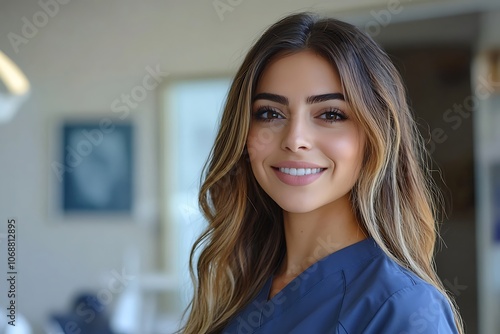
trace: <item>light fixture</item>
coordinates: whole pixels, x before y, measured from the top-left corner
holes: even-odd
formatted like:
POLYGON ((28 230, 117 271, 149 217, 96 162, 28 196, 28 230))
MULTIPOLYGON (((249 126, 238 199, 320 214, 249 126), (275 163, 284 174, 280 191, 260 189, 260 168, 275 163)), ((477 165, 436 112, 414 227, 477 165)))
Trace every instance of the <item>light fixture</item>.
POLYGON ((4 84, 7 90, 7 92, 0 91, 0 123, 8 122, 14 115, 26 98, 30 90, 30 84, 26 77, 16 64, 0 50, 0 79, 4 84))

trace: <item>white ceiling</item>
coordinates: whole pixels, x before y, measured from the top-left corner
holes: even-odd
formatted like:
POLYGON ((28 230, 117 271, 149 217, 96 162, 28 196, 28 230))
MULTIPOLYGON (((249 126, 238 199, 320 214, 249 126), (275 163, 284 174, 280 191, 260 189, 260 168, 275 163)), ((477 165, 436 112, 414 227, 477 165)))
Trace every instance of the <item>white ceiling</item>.
MULTIPOLYGON (((34 14, 41 10, 37 2, 0 0, 0 48, 24 67, 35 65, 45 67, 47 74, 56 67, 59 72, 70 71, 76 66, 91 66, 90 71, 97 67, 101 71, 124 69, 137 63, 148 64, 160 61, 172 72, 180 73, 206 71, 208 67, 216 71, 236 67, 251 43, 267 26, 286 14, 302 10, 311 10, 346 19, 361 25, 373 19, 372 11, 386 10, 395 0, 288 0, 276 1, 254 0, 139 1, 129 0, 91 1, 72 1, 59 7, 59 12, 25 45, 20 45, 17 55, 13 50, 7 37, 9 32, 20 34, 23 23, 22 16, 31 20, 34 14), (216 1, 235 4, 231 11, 224 12, 222 22, 214 7, 216 1), (79 65, 66 60, 86 58, 79 65)), ((402 0, 400 4, 401 12, 391 16, 391 23, 428 17, 471 12, 499 6, 499 0, 447 0, 432 1, 420 0, 402 0)))

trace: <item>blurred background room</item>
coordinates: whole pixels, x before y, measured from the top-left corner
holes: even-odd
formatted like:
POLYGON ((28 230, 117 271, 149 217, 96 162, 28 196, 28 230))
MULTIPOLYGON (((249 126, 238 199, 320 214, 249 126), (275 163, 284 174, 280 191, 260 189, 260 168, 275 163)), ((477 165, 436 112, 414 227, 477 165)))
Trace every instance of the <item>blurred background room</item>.
POLYGON ((192 292, 188 268, 190 246, 205 224, 196 203, 201 171, 213 142, 219 116, 230 81, 250 45, 274 21, 295 11, 311 11, 349 21, 368 33, 387 50, 403 76, 415 115, 434 161, 433 175, 443 190, 447 209, 441 228, 442 242, 437 246, 436 263, 440 277, 459 305, 468 333, 500 334, 500 0, 242 0, 152 1, 0 0, 0 329, 0 333, 35 334, 83 333, 148 334, 172 333, 177 327, 192 292), (15 290, 16 326, 9 326, 8 250, 8 220, 16 220, 15 290))

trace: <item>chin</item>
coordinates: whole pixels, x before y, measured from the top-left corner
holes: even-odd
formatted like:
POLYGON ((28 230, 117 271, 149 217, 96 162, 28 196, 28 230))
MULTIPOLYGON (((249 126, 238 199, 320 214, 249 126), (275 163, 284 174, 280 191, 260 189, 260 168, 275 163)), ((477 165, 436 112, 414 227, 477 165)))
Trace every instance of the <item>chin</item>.
POLYGON ((285 200, 281 199, 282 200, 274 201, 285 211, 291 213, 307 213, 315 210, 324 205, 320 203, 315 203, 315 201, 306 201, 302 198, 298 198, 294 200, 289 199, 285 200))

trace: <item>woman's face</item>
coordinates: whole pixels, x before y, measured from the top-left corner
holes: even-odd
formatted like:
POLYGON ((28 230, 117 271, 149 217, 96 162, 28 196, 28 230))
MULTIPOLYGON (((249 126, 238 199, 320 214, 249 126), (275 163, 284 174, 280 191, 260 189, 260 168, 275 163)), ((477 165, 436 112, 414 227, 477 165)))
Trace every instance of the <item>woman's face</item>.
POLYGON ((274 59, 266 67, 257 85, 252 104, 252 120, 247 143, 251 166, 256 179, 265 192, 285 211, 300 213, 309 212, 329 204, 340 203, 348 203, 348 195, 358 178, 363 158, 365 135, 345 100, 339 76, 336 70, 323 58, 310 51, 303 51, 294 54, 274 59))

